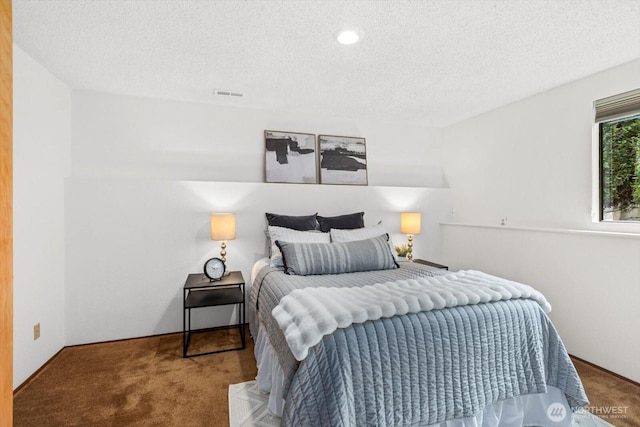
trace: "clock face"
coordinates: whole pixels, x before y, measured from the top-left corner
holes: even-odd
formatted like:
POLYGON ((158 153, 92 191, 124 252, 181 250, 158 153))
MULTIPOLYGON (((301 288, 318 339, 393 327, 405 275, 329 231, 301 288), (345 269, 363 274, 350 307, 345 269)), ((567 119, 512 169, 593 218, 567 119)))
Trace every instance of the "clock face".
POLYGON ((204 268, 204 272, 205 276, 212 280, 219 280, 223 277, 225 270, 225 264, 221 259, 217 258, 212 258, 205 262, 204 268))

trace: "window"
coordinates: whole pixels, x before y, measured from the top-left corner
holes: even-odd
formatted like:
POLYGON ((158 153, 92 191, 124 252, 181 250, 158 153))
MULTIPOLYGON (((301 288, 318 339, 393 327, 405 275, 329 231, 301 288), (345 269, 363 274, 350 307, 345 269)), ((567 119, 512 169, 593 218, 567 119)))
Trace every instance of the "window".
POLYGON ((640 89, 600 100, 595 102, 596 116, 596 121, 599 125, 600 188, 600 221, 640 221, 640 89))

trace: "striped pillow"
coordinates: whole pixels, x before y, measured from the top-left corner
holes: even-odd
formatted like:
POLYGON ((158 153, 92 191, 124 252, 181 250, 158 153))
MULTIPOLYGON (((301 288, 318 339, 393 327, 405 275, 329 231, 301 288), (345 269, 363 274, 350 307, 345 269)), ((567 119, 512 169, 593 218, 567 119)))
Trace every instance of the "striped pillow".
POLYGON ((286 273, 293 275, 302 275, 335 274, 365 271, 393 269, 399 267, 392 255, 388 242, 388 235, 385 234, 371 239, 340 243, 296 243, 277 240, 276 244, 282 253, 286 273))
POLYGON ((273 226, 269 226, 268 231, 271 243, 271 248, 270 265, 273 267, 283 267, 282 254, 275 243, 277 240, 300 243, 330 243, 330 238, 329 233, 323 233, 319 231, 300 231, 288 228, 273 226))

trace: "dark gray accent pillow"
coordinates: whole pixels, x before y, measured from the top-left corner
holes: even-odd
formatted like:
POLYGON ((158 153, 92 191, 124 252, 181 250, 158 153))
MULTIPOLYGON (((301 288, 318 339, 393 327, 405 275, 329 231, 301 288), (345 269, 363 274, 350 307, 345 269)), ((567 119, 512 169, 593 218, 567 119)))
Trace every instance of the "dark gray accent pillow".
POLYGON ((365 271, 392 269, 399 267, 392 254, 388 242, 389 236, 385 234, 371 239, 357 241, 337 243, 295 243, 276 240, 276 244, 282 253, 286 273, 292 275, 303 275, 335 274, 365 271))
POLYGON ((355 229, 364 227, 364 219, 363 221, 364 212, 358 212, 360 213, 355 213, 331 217, 316 216, 321 231, 328 232, 332 229, 355 229))
POLYGON ((317 213, 305 216, 293 216, 270 213, 265 213, 268 225, 282 227, 301 231, 318 230, 317 213))

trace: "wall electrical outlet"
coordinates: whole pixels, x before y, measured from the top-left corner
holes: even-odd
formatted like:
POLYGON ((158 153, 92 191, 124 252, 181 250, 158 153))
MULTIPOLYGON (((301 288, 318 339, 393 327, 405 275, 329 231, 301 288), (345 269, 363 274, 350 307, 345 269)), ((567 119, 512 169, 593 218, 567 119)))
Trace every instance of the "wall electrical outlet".
POLYGON ((506 226, 507 224, 507 218, 506 216, 502 216, 501 218, 500 216, 500 225, 502 226, 506 226))
POLYGON ((36 323, 38 324, 34 325, 33 332, 34 336, 34 340, 36 340, 40 338, 41 332, 40 327, 40 323, 36 323))

